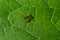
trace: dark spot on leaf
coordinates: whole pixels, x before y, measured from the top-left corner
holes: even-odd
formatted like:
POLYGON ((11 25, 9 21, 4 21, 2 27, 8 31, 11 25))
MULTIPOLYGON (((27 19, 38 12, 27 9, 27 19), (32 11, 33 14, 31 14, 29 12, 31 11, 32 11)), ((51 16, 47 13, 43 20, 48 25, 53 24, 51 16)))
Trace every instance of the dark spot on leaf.
POLYGON ((31 22, 31 21, 34 17, 30 14, 25 17, 26 22, 31 22))

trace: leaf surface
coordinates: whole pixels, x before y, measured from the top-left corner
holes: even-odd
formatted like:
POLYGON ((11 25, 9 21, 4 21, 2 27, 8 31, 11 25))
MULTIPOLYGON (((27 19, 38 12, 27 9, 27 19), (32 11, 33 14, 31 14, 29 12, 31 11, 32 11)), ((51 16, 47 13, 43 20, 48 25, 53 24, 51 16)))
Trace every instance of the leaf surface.
POLYGON ((60 17, 59 19, 60 15, 60 5, 59 7, 60 1, 58 0, 0 0, 0 40, 60 40, 60 17), (24 18, 28 17, 28 20, 30 19, 32 20, 30 20, 30 22, 27 22, 27 20, 24 18), (28 16, 31 15, 32 15, 33 18, 31 19, 31 18, 31 17, 28 16))

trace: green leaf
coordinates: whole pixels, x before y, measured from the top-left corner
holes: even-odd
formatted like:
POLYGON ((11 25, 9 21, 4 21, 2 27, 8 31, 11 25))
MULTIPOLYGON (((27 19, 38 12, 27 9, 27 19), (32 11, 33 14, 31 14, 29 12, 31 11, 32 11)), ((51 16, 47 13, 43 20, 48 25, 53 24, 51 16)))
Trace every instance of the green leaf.
POLYGON ((7 38, 7 40, 35 40, 37 39, 30 34, 24 30, 17 28, 13 26, 9 27, 7 27, 3 30, 5 30, 5 34, 7 38))
POLYGON ((50 6, 45 2, 47 1, 43 0, 16 0, 17 2, 23 6, 27 7, 31 6, 36 7, 42 7, 46 8, 50 6))
POLYGON ((48 4, 50 7, 56 8, 60 8, 60 0, 45 0, 48 4))
POLYGON ((0 11, 0 40, 6 40, 6 37, 4 32, 4 28, 7 27, 11 26, 11 25, 8 19, 7 18, 9 13, 5 12, 7 11, 1 10, 0 11))
POLYGON ((0 0, 0 40, 60 40, 60 17, 59 19, 60 15, 60 5, 59 7, 60 1, 58 0, 0 0), (31 19, 30 15, 31 17, 31 14, 33 18, 31 19), (29 18, 26 20, 26 19, 24 18, 29 18), (27 21, 27 20, 31 20, 29 21, 31 22, 27 21))
POLYGON ((6 11, 6 12, 10 12, 17 9, 21 7, 21 5, 15 0, 0 0, 0 9, 6 11))

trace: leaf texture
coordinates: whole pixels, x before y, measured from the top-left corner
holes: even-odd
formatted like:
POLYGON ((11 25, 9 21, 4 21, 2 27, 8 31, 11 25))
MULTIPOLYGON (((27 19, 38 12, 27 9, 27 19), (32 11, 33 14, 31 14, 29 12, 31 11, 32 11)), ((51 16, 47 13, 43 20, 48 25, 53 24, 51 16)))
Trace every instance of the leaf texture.
POLYGON ((0 40, 60 40, 60 17, 59 19, 60 15, 60 5, 59 7, 60 3, 60 0, 0 0, 0 40), (31 19, 31 21, 30 22, 26 22, 25 17, 31 15, 35 18, 31 19))

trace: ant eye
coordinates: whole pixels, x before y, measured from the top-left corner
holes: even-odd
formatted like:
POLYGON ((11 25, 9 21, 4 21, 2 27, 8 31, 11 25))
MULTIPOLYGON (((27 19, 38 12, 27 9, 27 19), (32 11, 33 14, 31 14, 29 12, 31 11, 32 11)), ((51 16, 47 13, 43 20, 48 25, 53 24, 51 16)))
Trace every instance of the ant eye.
POLYGON ((25 18, 26 22, 30 22, 33 18, 33 16, 31 15, 27 15, 25 18))

